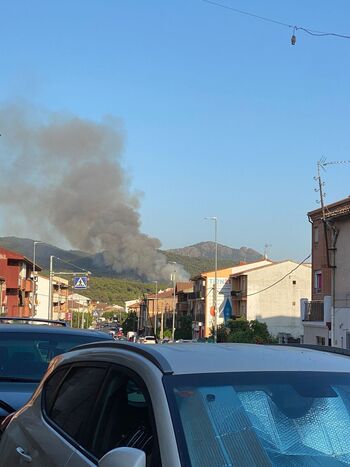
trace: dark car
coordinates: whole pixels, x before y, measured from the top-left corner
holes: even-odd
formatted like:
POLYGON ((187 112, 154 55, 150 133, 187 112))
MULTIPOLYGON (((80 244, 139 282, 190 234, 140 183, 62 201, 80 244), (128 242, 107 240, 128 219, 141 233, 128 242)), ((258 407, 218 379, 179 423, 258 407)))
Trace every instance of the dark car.
POLYGON ((50 361, 53 357, 68 351, 77 345, 99 341, 112 340, 112 337, 105 333, 92 330, 85 330, 70 328, 59 322, 46 322, 42 324, 37 320, 17 320, 17 324, 11 324, 13 320, 0 319, 0 421, 9 413, 17 410, 25 404, 34 392, 47 368, 50 361))

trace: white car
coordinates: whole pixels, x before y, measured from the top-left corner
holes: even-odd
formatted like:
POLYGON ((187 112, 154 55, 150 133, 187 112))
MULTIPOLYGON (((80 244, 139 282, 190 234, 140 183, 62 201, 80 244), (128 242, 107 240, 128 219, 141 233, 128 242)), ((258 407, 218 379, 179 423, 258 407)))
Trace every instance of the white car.
POLYGON ((37 467, 84 467, 88 466, 113 467, 178 467, 182 466, 203 467, 237 466, 242 467, 322 466, 329 467, 350 465, 350 360, 348 356, 331 353, 329 347, 321 351, 300 347, 239 344, 177 344, 149 346, 111 341, 85 345, 54 359, 39 387, 31 399, 9 422, 0 442, 0 466, 9 467, 31 465, 37 467))

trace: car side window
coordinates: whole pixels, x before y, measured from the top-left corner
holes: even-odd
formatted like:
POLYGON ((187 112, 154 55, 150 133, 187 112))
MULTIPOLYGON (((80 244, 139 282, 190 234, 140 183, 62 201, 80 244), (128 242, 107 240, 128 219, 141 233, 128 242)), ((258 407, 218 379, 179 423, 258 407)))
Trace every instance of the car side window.
POLYGON ((96 424, 90 450, 93 455, 98 459, 114 448, 121 447, 131 447, 143 450, 146 454, 147 466, 156 467, 161 465, 152 408, 149 396, 146 387, 139 378, 114 367, 110 372, 103 390, 103 399, 99 408, 100 414, 96 424))
MULTIPOLYGON (((106 373, 106 367, 77 366, 70 369, 53 400, 50 400, 50 393, 45 393, 46 401, 46 413, 49 419, 52 421, 75 441, 82 446, 86 448, 86 441, 89 427, 88 420, 93 408, 106 373)), ((53 387, 55 374, 49 381, 53 387)))
POLYGON ((46 413, 49 414, 60 384, 68 370, 66 366, 58 369, 50 376, 45 385, 44 400, 44 408, 46 413))

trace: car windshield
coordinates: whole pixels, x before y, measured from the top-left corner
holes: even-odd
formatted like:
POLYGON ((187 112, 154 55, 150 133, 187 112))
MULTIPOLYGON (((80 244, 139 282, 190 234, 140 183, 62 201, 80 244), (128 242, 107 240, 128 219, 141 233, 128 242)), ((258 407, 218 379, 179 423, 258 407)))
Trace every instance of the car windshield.
POLYGON ((183 463, 192 467, 251 466, 333 466, 350 465, 350 374, 291 372, 254 373, 216 374, 165 376, 164 381, 169 399, 181 454, 184 458, 183 463))
MULTIPOLYGON (((74 347, 83 344, 104 339, 90 335, 86 335, 57 333, 38 333, 34 332, 28 333, 22 333, 12 332, 10 333, 1 333, 0 344, 0 380, 15 379, 35 380, 39 381, 46 370, 51 359, 57 355, 68 351, 74 347)), ((105 339, 109 339, 107 335, 105 339)))

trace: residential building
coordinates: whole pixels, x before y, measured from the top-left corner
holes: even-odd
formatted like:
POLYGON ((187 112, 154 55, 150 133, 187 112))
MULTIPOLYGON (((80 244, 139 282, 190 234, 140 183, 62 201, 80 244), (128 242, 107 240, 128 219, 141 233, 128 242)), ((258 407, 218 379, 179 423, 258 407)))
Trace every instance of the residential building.
POLYGON ((287 260, 268 264, 257 265, 238 272, 234 271, 230 276, 231 282, 232 312, 233 317, 241 317, 249 320, 257 320, 266 324, 270 333, 282 342, 300 340, 303 333, 303 328, 300 318, 300 300, 310 298, 311 278, 311 264, 305 264, 299 265, 295 261, 287 260))
MULTIPOLYGON (((2 313, 7 316, 16 317, 28 317, 32 315, 32 304, 31 295, 33 288, 32 274, 33 264, 29 259, 18 253, 0 247, 0 276, 4 279, 3 286, 6 294, 2 293, 2 313)), ((40 266, 36 268, 40 271, 40 266)))
POLYGON ((308 213, 308 217, 311 224, 312 234, 312 286, 311 301, 302 301, 301 311, 304 328, 304 342, 308 344, 331 345, 338 347, 350 349, 350 197, 349 197, 308 213))
MULTIPOLYGON (((189 294, 188 299, 190 312, 193 318, 194 338, 209 337, 215 322, 214 299, 215 271, 208 271, 200 274, 191 278, 193 285, 193 292, 189 294)), ((272 264, 271 260, 265 259, 256 262, 250 263, 241 262, 238 266, 217 270, 217 325, 221 324, 228 319, 232 317, 231 286, 231 281, 230 276, 254 268, 272 264)))
POLYGON ((131 306, 132 309, 136 311, 138 318, 138 326, 139 334, 143 335, 152 334, 155 323, 155 315, 157 315, 156 324, 157 329, 160 329, 161 325, 161 321, 163 318, 163 329, 172 329, 172 325, 174 305, 176 313, 177 296, 172 287, 165 290, 159 290, 157 294, 148 294, 137 304, 131 306))
POLYGON ((68 318, 72 319, 73 313, 79 313, 78 318, 78 324, 77 322, 78 327, 84 327, 85 318, 86 314, 92 312, 92 302, 90 298, 77 293, 73 293, 68 295, 68 310, 67 314, 66 319, 68 318))
POLYGON ((176 309, 176 321, 183 316, 190 314, 189 298, 193 292, 193 282, 189 281, 190 282, 177 282, 176 285, 175 294, 177 298, 176 309))
POLYGON ((49 285, 50 283, 49 278, 40 274, 36 274, 36 312, 35 317, 45 319, 61 319, 65 320, 68 312, 68 302, 69 284, 68 280, 62 278, 57 276, 53 276, 52 281, 52 302, 51 313, 49 309, 49 285))

